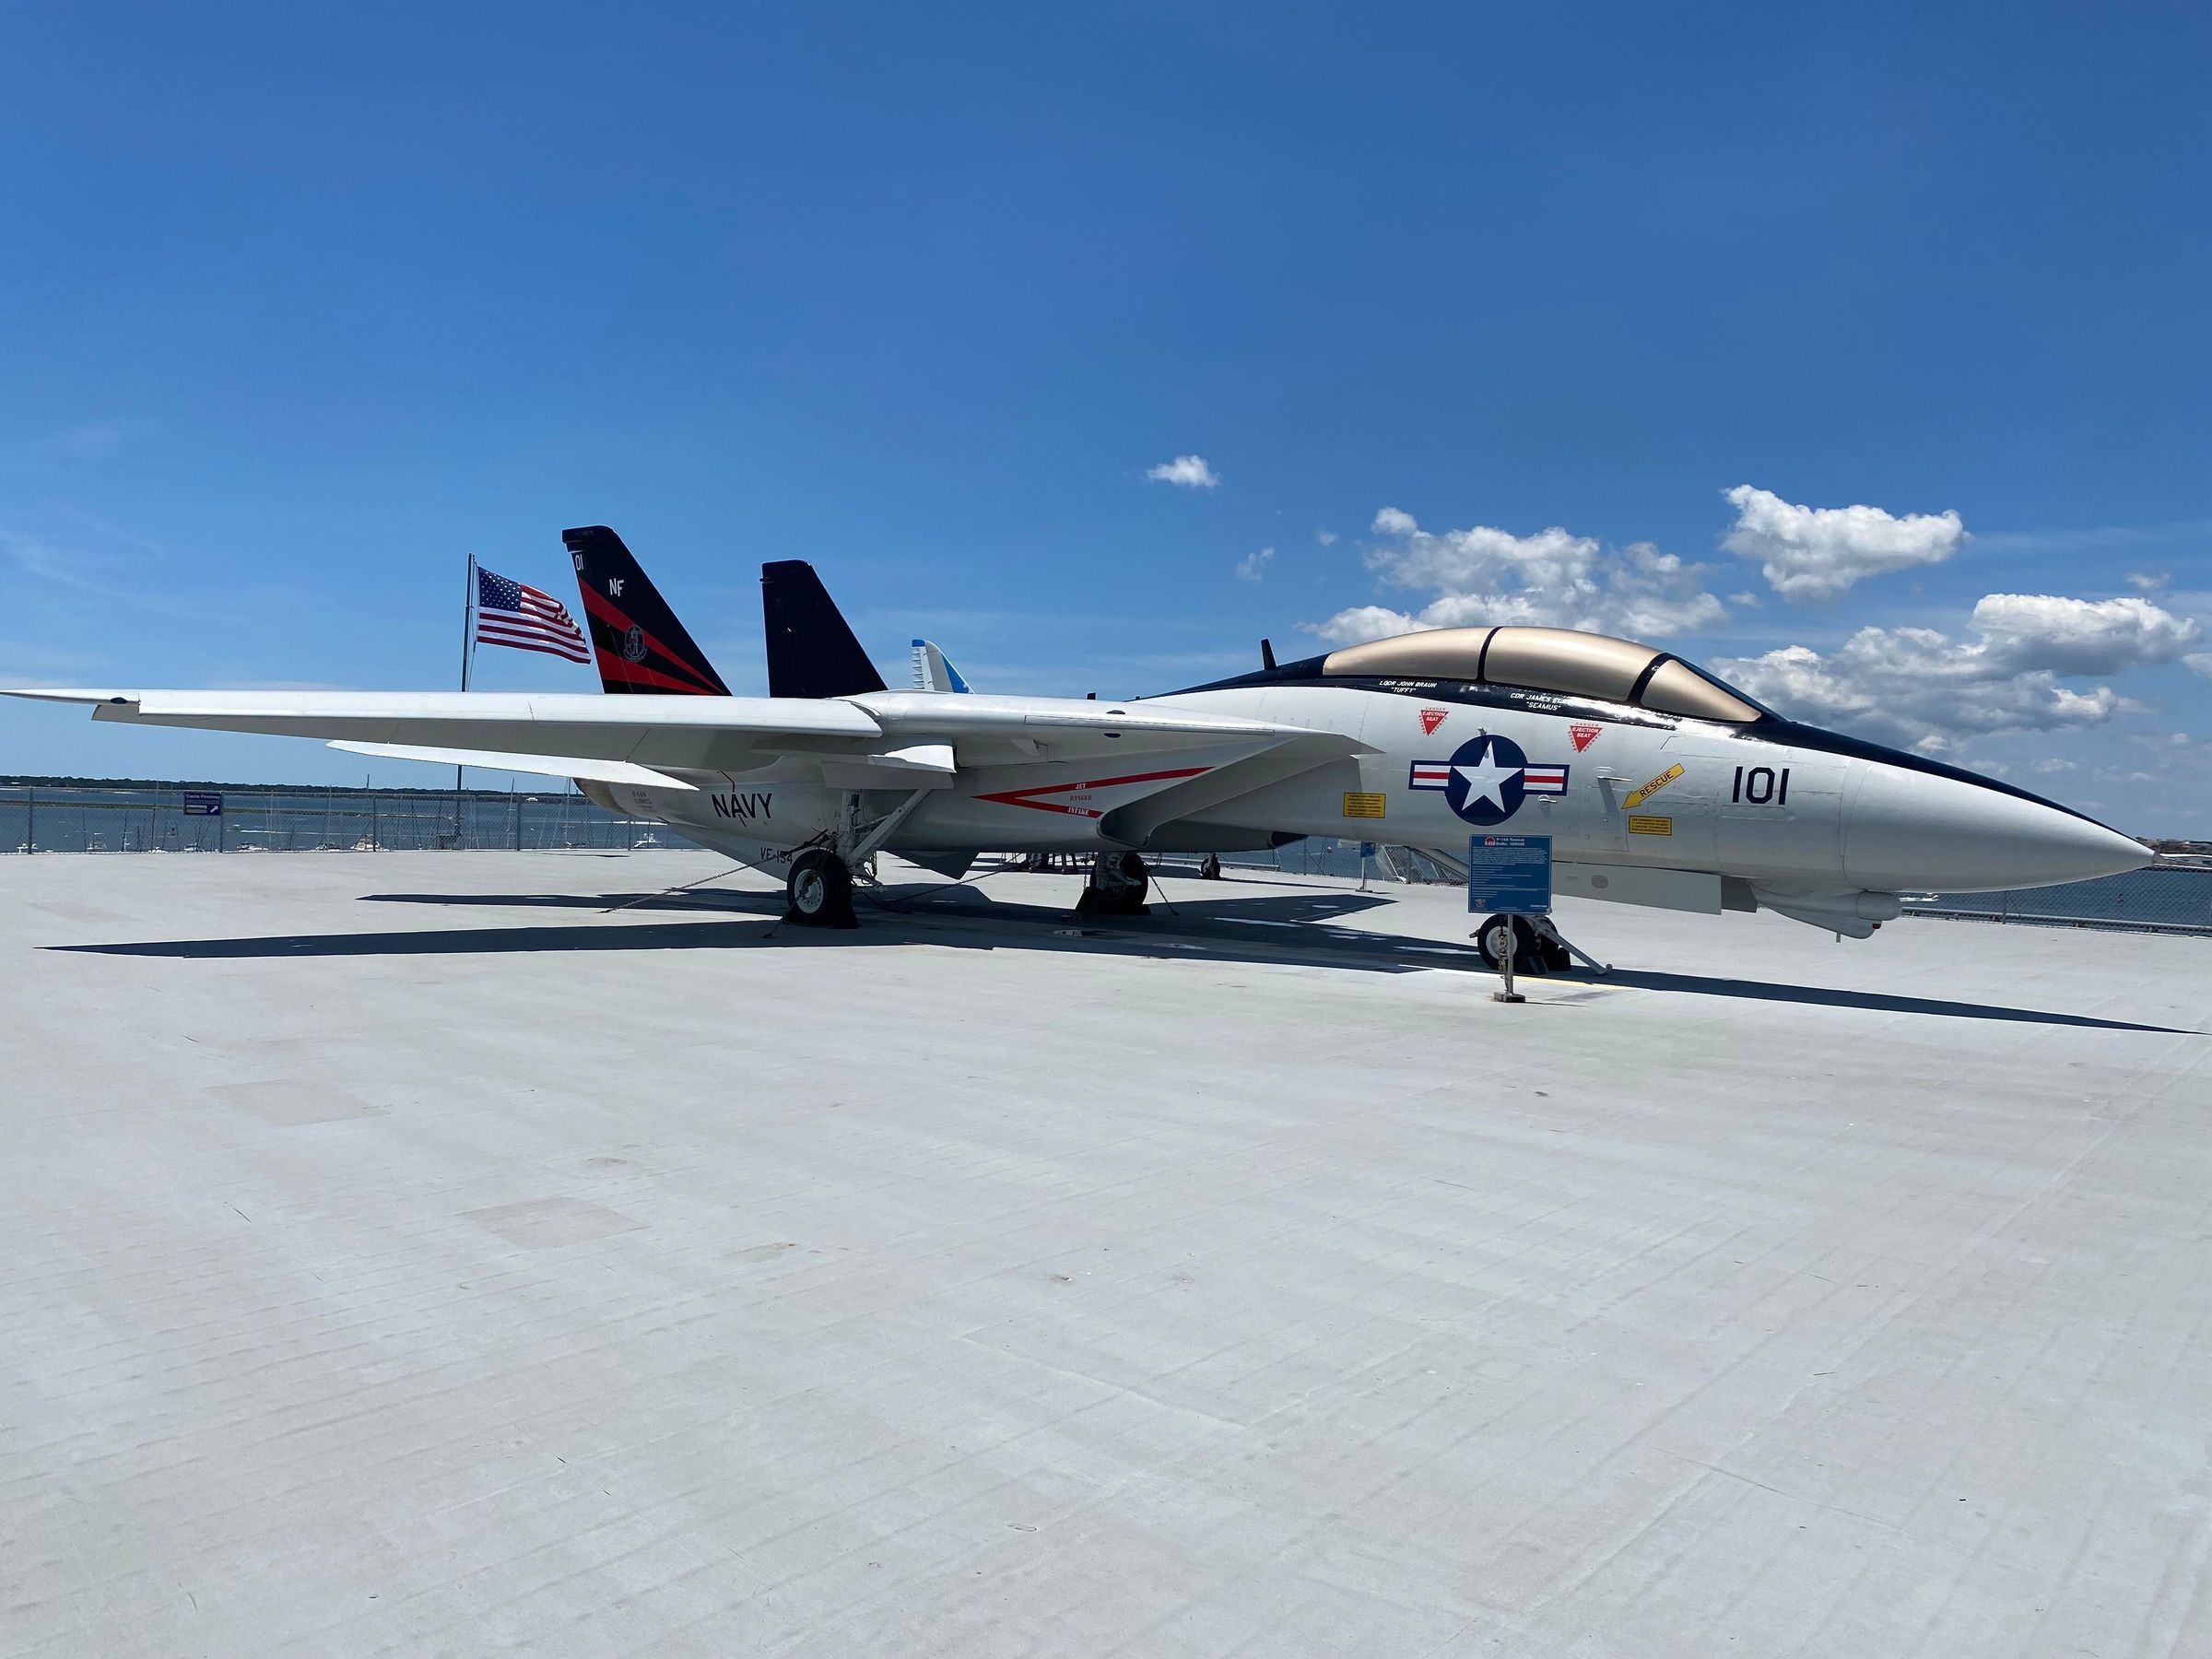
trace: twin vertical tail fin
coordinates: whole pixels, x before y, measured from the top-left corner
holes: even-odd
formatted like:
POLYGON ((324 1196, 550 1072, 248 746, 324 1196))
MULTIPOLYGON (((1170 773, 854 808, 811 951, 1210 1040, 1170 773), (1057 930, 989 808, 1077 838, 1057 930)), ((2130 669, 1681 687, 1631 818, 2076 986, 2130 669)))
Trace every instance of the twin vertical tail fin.
MULTIPOLYGON (((729 696, 729 689, 615 532, 603 525, 564 530, 562 539, 570 550, 604 689, 609 693, 729 696)), ((770 696, 823 699, 886 689, 884 682, 809 564, 794 559, 761 566, 770 696)))
POLYGON ((810 565, 802 559, 763 563, 761 575, 769 688, 771 697, 824 699, 886 690, 885 683, 810 565))
POLYGON ((561 535, 571 553, 604 690, 611 694, 679 694, 728 696, 728 688, 675 616, 618 535, 606 526, 565 529, 561 535))

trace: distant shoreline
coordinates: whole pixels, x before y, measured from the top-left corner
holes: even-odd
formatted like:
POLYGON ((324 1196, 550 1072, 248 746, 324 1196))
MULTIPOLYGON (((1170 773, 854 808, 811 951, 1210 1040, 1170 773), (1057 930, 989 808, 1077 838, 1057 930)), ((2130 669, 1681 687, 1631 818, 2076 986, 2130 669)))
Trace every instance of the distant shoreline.
MULTIPOLYGON (((140 792, 173 792, 181 790, 229 791, 242 794, 317 794, 328 791, 354 794, 435 795, 449 798, 456 792, 450 786, 394 785, 377 784, 364 790, 362 785, 341 783, 247 782, 192 780, 8 775, 0 777, 0 789, 123 790, 140 792)), ((509 793, 572 794, 568 780, 549 777, 534 791, 467 789, 463 794, 506 796, 509 793)), ((499 771, 495 768, 475 768, 480 771, 499 771)))

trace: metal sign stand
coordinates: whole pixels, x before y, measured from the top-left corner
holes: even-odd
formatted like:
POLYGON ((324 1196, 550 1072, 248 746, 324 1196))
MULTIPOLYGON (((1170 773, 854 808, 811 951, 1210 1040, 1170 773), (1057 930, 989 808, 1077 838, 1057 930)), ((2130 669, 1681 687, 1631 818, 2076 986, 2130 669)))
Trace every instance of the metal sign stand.
POLYGON ((1520 919, 1515 912, 1505 912, 1507 924, 1504 948, 1499 953, 1503 989, 1492 994, 1492 1001, 1510 1004, 1525 1003, 1526 997, 1515 992, 1513 967, 1517 930, 1514 924, 1520 919))
POLYGON ((1552 906, 1551 840, 1546 835, 1489 834, 1470 836, 1466 861, 1468 907, 1471 913, 1502 916, 1505 924, 1501 943, 1496 953, 1503 988, 1492 995, 1495 1001, 1510 1004, 1525 1003, 1525 996, 1516 991, 1513 968, 1519 936, 1537 919, 1547 917, 1552 906))

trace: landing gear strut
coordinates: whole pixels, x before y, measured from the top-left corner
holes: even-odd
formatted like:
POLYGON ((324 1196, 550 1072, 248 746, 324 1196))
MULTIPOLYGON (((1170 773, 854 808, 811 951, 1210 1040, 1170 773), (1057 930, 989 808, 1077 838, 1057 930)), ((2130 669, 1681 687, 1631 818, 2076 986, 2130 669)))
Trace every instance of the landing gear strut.
POLYGON ((1135 851, 1099 853, 1077 907, 1077 915, 1147 916, 1150 912, 1145 901, 1151 872, 1135 851))
POLYGON ((852 876, 846 864, 832 852, 815 847, 800 853, 793 861, 787 879, 787 908, 783 920, 794 924, 835 928, 853 928, 858 926, 853 908, 852 876))

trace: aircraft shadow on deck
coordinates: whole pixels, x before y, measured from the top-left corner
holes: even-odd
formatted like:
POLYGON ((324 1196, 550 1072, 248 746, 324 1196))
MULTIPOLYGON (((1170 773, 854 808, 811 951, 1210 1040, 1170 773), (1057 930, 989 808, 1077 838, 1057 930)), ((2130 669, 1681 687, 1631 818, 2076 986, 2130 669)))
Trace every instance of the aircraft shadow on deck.
MULTIPOLYGON (((1078 918, 1061 907, 986 899, 963 884, 900 888, 862 895, 865 923, 857 931, 782 926, 782 894, 758 890, 646 894, 371 894, 363 903, 593 912, 593 920, 498 927, 322 934, 54 946, 47 948, 81 954, 211 960, 522 954, 549 951, 632 952, 771 947, 865 948, 923 944, 964 950, 1005 948, 1399 973, 1437 970, 1490 976, 1471 946, 1329 926, 1330 921, 1392 902, 1387 896, 1305 890, 1268 897, 1223 896, 1155 903, 1150 918, 1078 918), (683 921, 606 923, 606 912, 682 913, 683 921)), ((1876 992, 1617 967, 1603 978, 1581 971, 1537 982, 1895 1013, 2163 1034, 2197 1034, 2179 1029, 2050 1011, 1876 992)))

